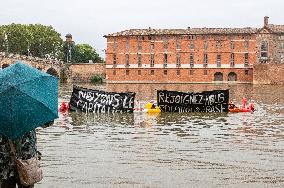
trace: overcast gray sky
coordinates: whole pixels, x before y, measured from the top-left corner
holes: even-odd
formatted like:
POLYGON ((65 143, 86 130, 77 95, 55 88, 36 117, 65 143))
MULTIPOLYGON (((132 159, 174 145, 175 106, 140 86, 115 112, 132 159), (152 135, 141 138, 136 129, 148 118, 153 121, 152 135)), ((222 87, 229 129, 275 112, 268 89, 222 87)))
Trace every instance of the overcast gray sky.
POLYGON ((175 28, 200 27, 261 27, 263 24, 263 17, 266 15, 270 17, 270 23, 279 24, 284 24, 284 0, 1 0, 0 5, 0 24, 21 23, 27 24, 32 23, 39 23, 47 25, 51 25, 64 36, 67 33, 72 33, 75 43, 88 43, 95 47, 100 54, 105 54, 101 51, 106 48, 106 41, 103 37, 104 34, 116 32, 132 28, 175 28))

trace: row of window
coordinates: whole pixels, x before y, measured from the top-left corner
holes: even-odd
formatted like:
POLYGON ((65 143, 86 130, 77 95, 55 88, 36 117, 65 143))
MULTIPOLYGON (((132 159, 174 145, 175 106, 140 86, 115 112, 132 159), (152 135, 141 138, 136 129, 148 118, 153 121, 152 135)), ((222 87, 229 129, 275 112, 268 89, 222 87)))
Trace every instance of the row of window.
MULTIPOLYGON (((181 66, 181 57, 180 53, 177 53, 176 58, 176 66, 179 67, 181 66)), ((235 54, 233 53, 231 53, 230 60, 230 66, 233 67, 235 66, 235 54)), ((153 67, 154 67, 155 63, 155 54, 151 54, 150 57, 150 66, 153 67)), ((246 53, 244 55, 244 62, 245 66, 248 66, 249 64, 249 55, 250 54, 246 53)), ((216 60, 217 67, 221 67, 221 55, 217 53, 216 60)), ((207 67, 208 63, 208 54, 204 54, 203 61, 203 66, 206 67, 207 67)), ((138 54, 137 60, 138 66, 139 67, 143 66, 142 65, 142 54, 138 54)), ((192 53, 190 53, 190 61, 189 63, 191 67, 194 67, 194 54, 192 53)), ((168 54, 165 53, 164 55, 164 59, 163 61, 164 67, 167 67, 168 61, 168 54)), ((125 66, 128 67, 130 66, 129 54, 126 54, 125 59, 125 66)), ((113 56, 113 65, 116 66, 117 62, 117 58, 115 53, 113 56)))
MULTIPOLYGON (((137 46, 138 52, 142 52, 142 42, 140 41, 138 41, 137 46)), ((151 41, 150 44, 150 51, 154 53, 155 45, 154 41, 151 41)), ((167 51, 168 49, 169 43, 168 41, 164 41, 163 43, 164 51, 167 51)), ((181 48, 181 40, 177 40, 179 41, 176 41, 176 49, 180 50, 181 48)), ((190 49, 193 50, 195 49, 195 45, 193 41, 190 41, 189 46, 190 49)), ((220 41, 216 41, 216 48, 219 49, 222 47, 222 42, 220 41)), ((230 49, 233 50, 235 49, 235 41, 231 41, 230 44, 230 49)), ((244 46, 245 50, 248 50, 249 46, 249 41, 244 41, 244 46)), ((203 47, 206 51, 208 48, 208 41, 204 41, 204 45, 203 47)), ((129 52, 129 41, 126 41, 126 51, 129 52)), ((114 42, 114 52, 116 52, 117 48, 117 42, 114 42)))
MULTIPOLYGON (((206 35, 199 36, 199 37, 195 35, 180 35, 175 37, 175 40, 196 40, 198 37, 198 39, 207 40, 211 39, 212 40, 232 40, 237 39, 248 40, 252 39, 252 36, 243 36, 239 37, 231 35, 227 36, 228 37, 220 36, 214 36, 214 37, 206 35)), ((142 41, 146 40, 150 41, 161 40, 166 41, 173 37, 171 36, 166 35, 160 36, 149 35, 147 36, 137 36, 137 41, 142 41)), ((115 43, 116 42, 116 38, 114 38, 115 43)), ((127 40, 129 40, 128 36, 126 39, 127 40)))
MULTIPOLYGON (((155 75, 155 70, 150 70, 149 75, 155 75)), ((190 69, 192 70, 189 70, 189 75, 194 75, 194 70, 190 69)), ((130 70, 126 69, 128 70, 125 70, 125 75, 129 75, 130 74, 130 70)), ((168 75, 168 70, 164 69, 166 70, 163 70, 163 73, 164 75, 168 75)), ((203 73, 204 75, 208 75, 208 70, 204 69, 206 70, 203 70, 203 73)), ((142 75, 142 70, 137 70, 137 74, 140 75, 142 75)), ((181 74, 180 70, 176 70, 176 75, 180 76, 179 75, 181 74)), ((249 74, 249 70, 244 70, 245 75, 248 75, 249 74)), ((113 75, 116 75, 116 70, 113 70, 113 75)))

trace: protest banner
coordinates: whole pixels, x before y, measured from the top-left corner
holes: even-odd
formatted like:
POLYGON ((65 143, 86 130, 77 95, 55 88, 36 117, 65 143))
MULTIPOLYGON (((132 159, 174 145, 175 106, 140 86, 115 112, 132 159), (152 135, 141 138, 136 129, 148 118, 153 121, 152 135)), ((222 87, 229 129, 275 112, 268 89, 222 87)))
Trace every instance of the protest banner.
POLYGON ((77 110, 88 113, 112 113, 133 112, 134 107, 135 93, 130 92, 126 93, 107 92, 103 91, 84 88, 76 86, 74 86, 70 101, 70 109, 74 111, 75 110, 77 110))
POLYGON ((229 92, 229 90, 223 90, 205 91, 200 93, 188 92, 182 92, 162 90, 158 90, 157 93, 158 105, 161 109, 162 112, 213 112, 211 113, 218 112, 228 112, 229 92))

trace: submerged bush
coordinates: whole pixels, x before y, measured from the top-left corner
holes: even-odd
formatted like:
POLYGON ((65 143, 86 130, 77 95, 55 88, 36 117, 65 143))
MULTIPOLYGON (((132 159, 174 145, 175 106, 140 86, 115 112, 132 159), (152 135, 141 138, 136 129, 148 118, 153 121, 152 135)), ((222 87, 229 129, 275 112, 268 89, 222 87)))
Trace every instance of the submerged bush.
POLYGON ((93 75, 91 79, 91 83, 95 84, 100 83, 104 82, 103 81, 103 76, 98 74, 94 74, 96 75, 93 75))

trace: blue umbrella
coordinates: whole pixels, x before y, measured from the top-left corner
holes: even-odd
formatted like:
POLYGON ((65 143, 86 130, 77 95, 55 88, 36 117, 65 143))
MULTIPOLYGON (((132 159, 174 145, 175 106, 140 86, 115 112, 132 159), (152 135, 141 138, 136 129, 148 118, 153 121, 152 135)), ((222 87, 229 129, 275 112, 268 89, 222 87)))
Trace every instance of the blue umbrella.
POLYGON ((25 64, 18 62, 1 71, 0 72, 0 134, 12 139, 18 138, 30 131, 48 122, 58 118, 58 79, 50 75, 40 71, 25 64))

